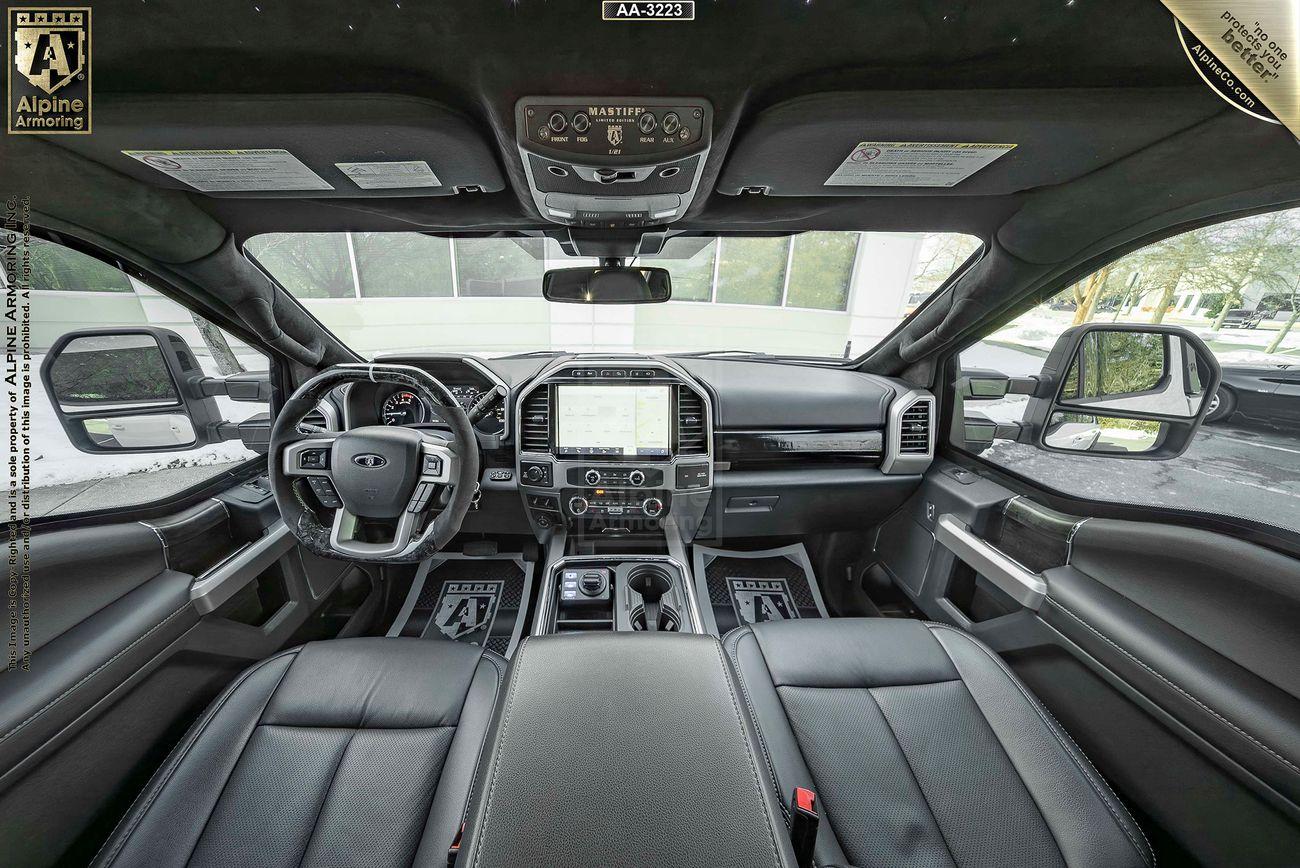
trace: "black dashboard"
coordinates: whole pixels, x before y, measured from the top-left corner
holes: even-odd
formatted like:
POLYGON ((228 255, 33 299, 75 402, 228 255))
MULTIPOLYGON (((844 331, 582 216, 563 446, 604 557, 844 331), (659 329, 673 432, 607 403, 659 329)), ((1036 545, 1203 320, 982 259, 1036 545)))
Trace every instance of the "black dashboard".
MULTIPOLYGON (((522 521, 541 539, 562 532, 635 532, 673 521, 691 538, 805 533, 839 528, 897 508, 933 457, 937 408, 933 396, 899 381, 836 366, 731 358, 618 355, 539 354, 489 359, 451 354, 426 353, 385 356, 376 361, 420 367, 439 379, 467 410, 492 389, 502 388, 506 398, 475 423, 484 454, 483 507, 470 522, 485 530, 522 521)), ((381 424, 444 427, 435 408, 400 387, 356 382, 342 398, 344 427, 381 424)))

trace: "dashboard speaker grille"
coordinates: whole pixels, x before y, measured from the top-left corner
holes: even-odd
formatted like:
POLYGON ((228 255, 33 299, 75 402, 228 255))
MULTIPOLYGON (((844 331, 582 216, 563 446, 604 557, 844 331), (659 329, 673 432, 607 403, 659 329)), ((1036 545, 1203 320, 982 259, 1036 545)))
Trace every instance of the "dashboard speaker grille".
POLYGON ((707 432, 705 415, 701 397, 690 388, 678 385, 678 455, 700 455, 707 454, 707 432))
POLYGON ((521 432, 521 450, 531 452, 549 452, 550 428, 549 424, 550 410, 550 390, 545 386, 532 392, 526 399, 522 407, 521 432))
POLYGON ((918 455, 925 455, 930 453, 930 439, 932 402, 928 400, 919 400, 902 413, 901 419, 898 450, 899 454, 918 455))

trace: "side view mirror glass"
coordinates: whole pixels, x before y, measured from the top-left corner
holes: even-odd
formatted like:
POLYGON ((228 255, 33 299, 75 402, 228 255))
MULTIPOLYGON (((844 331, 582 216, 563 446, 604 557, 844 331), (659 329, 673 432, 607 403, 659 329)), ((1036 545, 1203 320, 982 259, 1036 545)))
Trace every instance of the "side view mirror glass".
POLYGON ((1085 335, 1075 354, 1058 396, 1060 405, 1098 410, 1125 410, 1190 419, 1198 415, 1205 396, 1197 351, 1189 342, 1178 336, 1153 332, 1095 330, 1085 335))
POLYGON ((162 450, 194 446, 197 439, 193 424, 189 416, 179 413, 137 415, 109 418, 91 418, 80 420, 86 434, 97 446, 107 450, 137 449, 162 450))
POLYGON ((158 341, 151 334, 106 334, 78 337, 66 343, 50 367, 52 393, 64 411, 77 412, 98 408, 113 409, 172 406, 181 404, 177 385, 173 379, 158 341))
POLYGON ((1058 411, 1053 413, 1044 434, 1043 442, 1047 447, 1064 451, 1119 454, 1148 452, 1157 448, 1167 429, 1167 423, 1116 418, 1058 411))

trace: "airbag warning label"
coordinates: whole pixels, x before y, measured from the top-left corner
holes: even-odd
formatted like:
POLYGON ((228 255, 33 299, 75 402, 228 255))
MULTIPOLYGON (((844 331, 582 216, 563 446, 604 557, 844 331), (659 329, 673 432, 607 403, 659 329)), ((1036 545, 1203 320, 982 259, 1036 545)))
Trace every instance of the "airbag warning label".
POLYGON ((969 143, 863 142, 859 142, 823 186, 947 187, 952 187, 1015 148, 1015 144, 969 143))
POLYGON ((124 150, 123 153, 201 192, 295 191, 302 190, 330 190, 335 189, 285 149, 241 149, 237 150, 124 150))

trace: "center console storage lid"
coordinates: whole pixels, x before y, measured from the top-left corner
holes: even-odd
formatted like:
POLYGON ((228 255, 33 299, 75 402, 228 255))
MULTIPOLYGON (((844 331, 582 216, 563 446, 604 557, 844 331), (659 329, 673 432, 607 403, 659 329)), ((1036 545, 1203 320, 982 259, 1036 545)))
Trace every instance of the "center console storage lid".
POLYGON ((755 737, 716 638, 703 636, 612 633, 531 637, 521 645, 510 670, 504 705, 498 709, 480 767, 466 838, 458 863, 466 868, 623 865, 758 868, 795 865, 781 812, 761 767, 755 737))

